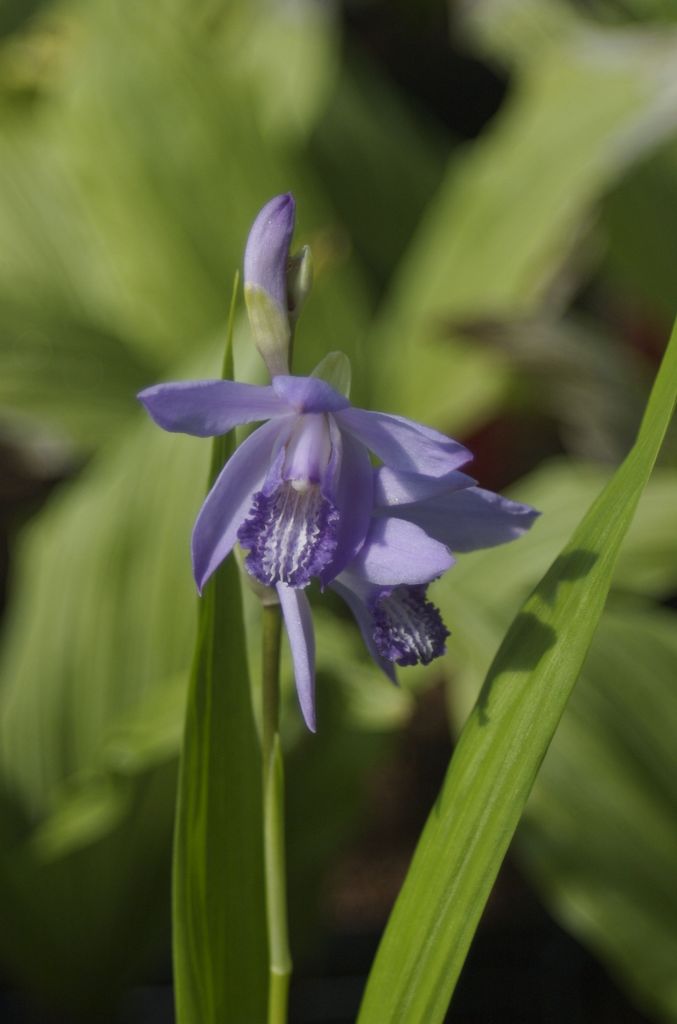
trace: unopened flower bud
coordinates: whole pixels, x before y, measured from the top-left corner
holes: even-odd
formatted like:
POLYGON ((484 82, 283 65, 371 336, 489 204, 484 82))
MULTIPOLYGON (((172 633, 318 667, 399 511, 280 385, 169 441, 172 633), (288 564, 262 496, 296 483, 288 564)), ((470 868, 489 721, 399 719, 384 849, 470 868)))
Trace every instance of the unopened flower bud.
POLYGON ((291 333, 288 293, 289 250, 295 222, 295 202, 292 194, 288 193, 273 198, 261 209, 252 226, 247 242, 244 259, 244 289, 247 308, 254 341, 272 376, 289 373, 289 349, 291 333))

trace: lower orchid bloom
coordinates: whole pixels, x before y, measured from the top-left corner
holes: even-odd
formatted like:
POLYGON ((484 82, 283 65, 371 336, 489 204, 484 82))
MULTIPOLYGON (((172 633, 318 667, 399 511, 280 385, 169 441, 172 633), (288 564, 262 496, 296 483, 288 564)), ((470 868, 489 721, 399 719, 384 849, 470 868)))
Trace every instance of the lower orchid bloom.
MULTIPOLYGON (((449 549, 465 552, 504 543, 519 537, 529 529, 539 513, 532 508, 476 486, 471 476, 455 471, 437 479, 381 467, 374 470, 374 513, 362 548, 346 567, 328 584, 351 608, 371 657, 394 682, 396 665, 427 664, 444 653, 448 631, 436 606, 427 599, 427 586, 453 565, 454 559, 449 549)), ((314 640, 309 601, 303 591, 277 585, 289 637, 300 704, 309 729, 315 729, 314 676, 314 640)))
MULTIPOLYGON (((430 581, 439 577, 453 565, 454 560, 446 545, 430 537, 417 526, 403 519, 385 518, 372 519, 364 544, 344 571, 329 584, 348 604, 357 620, 370 653, 387 674, 394 680, 392 663, 404 649, 396 654, 396 619, 409 600, 408 594, 419 595, 430 581)), ((305 591, 279 583, 277 589, 289 639, 299 702, 306 724, 315 732, 315 648, 311 610, 305 591)), ((447 633, 435 608, 428 605, 439 621, 439 629, 433 638, 432 618, 419 628, 421 646, 431 642, 430 657, 423 646, 418 648, 420 656, 414 660, 428 661, 442 652, 447 633)), ((416 616, 423 607, 418 598, 411 598, 417 603, 416 616)), ((413 639, 410 646, 413 651, 417 641, 413 639)))
MULTIPOLYGON (((386 522, 405 521, 420 528, 428 538, 455 552, 467 552, 504 543, 518 538, 529 529, 539 514, 532 508, 476 486, 472 478, 461 472, 453 471, 446 476, 434 478, 398 471, 383 466, 374 470, 374 519, 365 543, 365 551, 379 536, 386 522)), ((349 605, 357 621, 369 652, 388 676, 394 680, 394 665, 427 664, 445 652, 445 641, 449 634, 438 610, 426 597, 427 585, 436 577, 432 574, 416 582, 394 576, 377 584, 363 572, 363 556, 353 561, 330 585, 349 605)))

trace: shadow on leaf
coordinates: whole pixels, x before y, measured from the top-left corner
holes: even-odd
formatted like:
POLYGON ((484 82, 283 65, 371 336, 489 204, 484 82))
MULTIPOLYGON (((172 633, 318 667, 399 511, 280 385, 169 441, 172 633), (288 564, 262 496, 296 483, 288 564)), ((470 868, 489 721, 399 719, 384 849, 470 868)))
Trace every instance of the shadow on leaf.
MULTIPOLYGON (((556 642, 557 634, 554 628, 546 622, 533 610, 519 612, 509 629, 493 661, 479 696, 477 705, 480 723, 485 725, 489 720, 487 709, 492 690, 499 679, 511 672, 533 671, 543 656, 556 642)), ((588 575, 597 560, 597 554, 581 549, 563 553, 556 561, 533 593, 527 605, 540 598, 549 606, 553 607, 561 584, 581 579, 588 575)))

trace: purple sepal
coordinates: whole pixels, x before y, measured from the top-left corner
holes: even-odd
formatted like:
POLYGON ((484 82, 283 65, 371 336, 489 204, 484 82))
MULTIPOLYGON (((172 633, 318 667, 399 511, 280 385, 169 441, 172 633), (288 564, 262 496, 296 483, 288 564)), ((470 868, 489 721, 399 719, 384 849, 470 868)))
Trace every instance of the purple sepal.
POLYGON ((165 430, 203 437, 222 435, 230 431, 234 426, 288 415, 292 411, 270 386, 259 386, 227 380, 199 380, 157 384, 141 391, 137 396, 155 422, 165 430))
POLYGON ((397 516, 417 525, 431 537, 446 545, 454 552, 468 552, 509 542, 518 538, 531 528, 540 513, 531 507, 508 499, 499 494, 473 486, 446 494, 438 495, 426 500, 397 508, 397 516))
POLYGON ((244 285, 254 285, 262 288, 287 314, 288 310, 287 283, 287 265, 289 257, 289 251, 295 223, 295 200, 289 192, 273 198, 262 207, 253 224, 248 237, 244 259, 244 285))

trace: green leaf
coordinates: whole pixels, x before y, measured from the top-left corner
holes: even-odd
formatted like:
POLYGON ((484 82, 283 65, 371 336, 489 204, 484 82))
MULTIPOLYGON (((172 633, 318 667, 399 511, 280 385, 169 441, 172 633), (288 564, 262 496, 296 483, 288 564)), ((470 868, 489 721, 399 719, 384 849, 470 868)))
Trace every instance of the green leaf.
MULTIPOLYGON (((517 609, 556 556, 579 521, 582 510, 588 507, 610 477, 607 468, 558 458, 540 468, 512 490, 510 496, 534 506, 543 513, 527 536, 517 542, 460 556, 454 570, 435 585, 434 597, 453 633, 447 652, 450 679, 449 696, 457 728, 466 720, 494 656, 517 609)), ((674 510, 677 505, 677 471, 657 468, 647 485, 623 545, 614 574, 613 586, 616 591, 661 598, 670 595, 677 587, 677 535, 674 528, 674 510)))
POLYGON ((591 508, 556 561, 521 608, 495 658, 477 702, 462 733, 440 795, 429 818, 377 954, 359 1018, 360 1024, 383 1021, 435 1023, 443 1018, 483 908, 546 751, 580 671, 606 599, 619 549, 656 459, 671 418, 677 396, 677 323, 652 392, 635 446, 591 508))
MULTIPOLYGON (((181 761, 174 850, 173 905, 174 976, 178 1024, 221 1024, 225 1019, 257 1024, 265 1019, 267 1000, 267 941, 264 905, 261 758, 250 689, 239 573, 233 557, 221 566, 207 586, 201 602, 195 659, 190 683, 181 761)), ((211 481, 233 450, 233 435, 214 440, 211 481)), ((231 314, 225 377, 232 375, 231 339, 237 284, 236 278, 231 314)))
POLYGON ((534 786, 517 838, 517 851, 551 907, 566 927, 591 947, 646 1008, 661 1019, 677 1020, 677 889, 674 882, 677 859, 677 744, 677 691, 674 684, 677 659, 677 613, 635 600, 612 604, 605 613, 581 677, 534 786))

